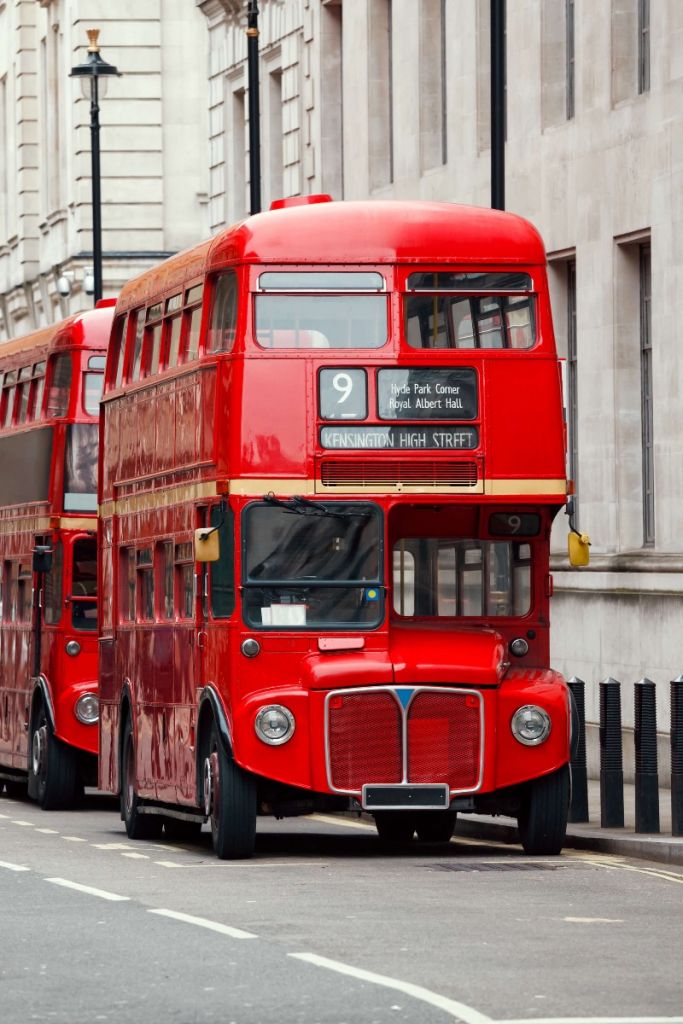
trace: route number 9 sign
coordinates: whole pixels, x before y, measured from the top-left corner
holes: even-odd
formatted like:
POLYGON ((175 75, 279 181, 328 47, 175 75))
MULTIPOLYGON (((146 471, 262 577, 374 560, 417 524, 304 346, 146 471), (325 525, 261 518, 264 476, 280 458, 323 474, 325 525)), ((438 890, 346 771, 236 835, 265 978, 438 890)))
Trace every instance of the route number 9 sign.
POLYGON ((319 405, 321 418, 328 420, 364 420, 367 416, 367 377, 365 369, 333 369, 321 369, 319 376, 319 405))

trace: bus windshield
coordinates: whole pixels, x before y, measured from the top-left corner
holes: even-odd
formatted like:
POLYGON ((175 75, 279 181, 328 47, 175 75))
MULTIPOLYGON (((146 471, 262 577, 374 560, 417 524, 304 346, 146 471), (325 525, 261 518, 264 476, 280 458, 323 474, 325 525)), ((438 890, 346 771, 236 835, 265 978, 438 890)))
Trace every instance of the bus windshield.
POLYGON ((66 441, 64 473, 64 511, 95 511, 97 507, 97 468, 98 446, 98 423, 79 424, 68 424, 66 441))
POLYGON ((266 503, 249 505, 244 514, 243 539, 244 615, 249 625, 260 627, 283 628, 373 626, 378 625, 382 613, 380 516, 376 507, 369 504, 312 504, 307 512, 298 512, 295 506, 274 506, 266 503))
POLYGON ((530 610, 531 596, 531 544, 519 542, 499 542, 471 539, 433 538, 400 539, 393 547, 393 610, 399 615, 409 617, 461 617, 522 616, 530 610))

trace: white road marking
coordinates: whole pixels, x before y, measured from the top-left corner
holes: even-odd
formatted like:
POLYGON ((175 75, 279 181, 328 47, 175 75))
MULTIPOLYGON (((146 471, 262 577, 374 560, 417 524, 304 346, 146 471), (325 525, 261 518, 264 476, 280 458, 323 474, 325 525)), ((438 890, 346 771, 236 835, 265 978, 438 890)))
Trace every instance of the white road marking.
POLYGON ((401 992, 444 1011, 465 1024, 493 1024, 492 1019, 467 1005, 438 994, 420 986, 358 968, 311 953, 290 953, 289 956, 339 973, 401 992))
POLYGON ((150 859, 148 855, 143 854, 136 852, 126 852, 122 853, 122 856, 132 859, 150 859))
POLYGON ((36 828, 36 832, 43 834, 52 834, 57 835, 59 834, 58 830, 53 829, 49 828, 36 828))
POLYGON ((309 820, 354 829, 358 829, 375 833, 376 831, 375 825, 358 820, 321 814, 313 814, 308 816, 309 820))
POLYGON ((10 816, 5 814, 0 813, 0 818, 5 819, 9 819, 10 816))
POLYGON ((176 920, 198 926, 238 939, 253 939, 258 937, 255 934, 207 919, 165 909, 150 909, 149 913, 170 918, 176 920))
POLYGON ((61 836, 65 841, 76 842, 87 842, 87 840, 83 838, 74 836, 61 836))
POLYGON ((20 826, 27 827, 34 827, 34 823, 29 821, 22 820, 12 819, 12 823, 20 826))
POLYGON ((23 872, 30 871, 30 868, 24 866, 18 865, 8 862, 0 861, 0 868, 4 868, 11 871, 18 872, 23 872))
POLYGON ((683 1024, 683 1017, 679 1016, 673 1017, 640 1017, 631 1016, 627 1017, 561 1017, 507 1019, 501 1024, 539 1024, 683 1024))
POLYGON ((167 868, 181 868, 187 866, 176 862, 164 860, 158 860, 153 862, 159 866, 163 866, 167 868))
POLYGON ((95 848, 103 850, 128 850, 129 844, 117 842, 112 842, 108 843, 91 843, 90 845, 95 848))
POLYGON ((130 897, 124 896, 74 882, 58 877, 44 879, 47 881, 56 885, 71 889, 111 901, 129 901, 130 897))
POLYGON ((574 923, 588 924, 597 923, 624 923, 624 919, 613 919, 598 917, 573 917, 564 917, 563 920, 567 922, 574 923))

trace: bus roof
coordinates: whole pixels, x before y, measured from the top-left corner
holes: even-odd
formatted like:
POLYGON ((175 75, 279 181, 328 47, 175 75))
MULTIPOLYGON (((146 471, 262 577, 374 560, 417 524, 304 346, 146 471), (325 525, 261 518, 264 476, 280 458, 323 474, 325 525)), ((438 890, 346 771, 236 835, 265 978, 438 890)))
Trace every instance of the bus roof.
POLYGON ((10 369, 25 362, 27 355, 31 355, 31 361, 36 361, 47 356, 51 351, 72 346, 77 346, 88 349, 107 348, 110 333, 113 310, 111 302, 108 305, 77 313, 57 323, 39 329, 24 336, 0 345, 0 369, 10 369))
POLYGON ((545 250, 539 234, 529 222, 514 214, 484 208, 430 201, 364 201, 322 202, 315 196, 310 203, 303 202, 251 216, 208 240, 173 257, 129 282, 122 290, 118 306, 122 310, 138 305, 211 271, 236 262, 294 264, 469 263, 511 265, 545 265, 545 250))

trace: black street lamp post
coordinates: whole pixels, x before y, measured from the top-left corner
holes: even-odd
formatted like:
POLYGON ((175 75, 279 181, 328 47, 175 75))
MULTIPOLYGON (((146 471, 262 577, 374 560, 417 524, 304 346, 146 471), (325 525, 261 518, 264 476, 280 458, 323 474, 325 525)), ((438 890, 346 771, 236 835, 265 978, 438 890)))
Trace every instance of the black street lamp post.
POLYGON ((108 76, 120 76, 118 69, 101 58, 98 42, 99 29, 92 29, 87 31, 89 43, 87 61, 72 68, 69 77, 79 77, 84 96, 90 99, 91 165, 92 189, 93 272, 94 276, 94 305, 102 298, 102 248, 101 203, 100 153, 99 140, 99 100, 105 95, 108 76))
POLYGON ((259 87, 259 53, 258 0, 248 0, 247 11, 247 48, 249 113, 250 214, 255 214, 261 212, 260 128, 259 87))

